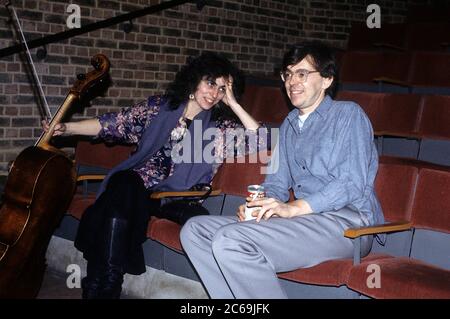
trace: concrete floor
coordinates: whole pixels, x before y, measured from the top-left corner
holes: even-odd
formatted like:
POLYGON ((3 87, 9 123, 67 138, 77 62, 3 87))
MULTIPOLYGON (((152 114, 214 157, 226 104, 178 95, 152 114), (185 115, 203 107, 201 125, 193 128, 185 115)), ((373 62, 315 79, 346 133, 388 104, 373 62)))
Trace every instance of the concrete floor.
POLYGON ((45 273, 43 282, 39 293, 36 299, 81 299, 81 288, 75 288, 69 289, 66 284, 67 276, 49 268, 45 273))
MULTIPOLYGON (((73 242, 59 237, 53 236, 50 242, 46 255, 47 267, 42 286, 37 298, 42 299, 81 299, 81 279, 86 275, 86 263, 80 252, 75 249, 73 242)), ((122 294, 122 298, 127 299, 206 299, 209 298, 202 285, 198 282, 170 274, 163 271, 147 267, 146 273, 137 276, 125 274, 122 294)))
MULTIPOLYGON (((53 236, 51 240, 46 254, 47 268, 40 291, 37 297, 39 299, 81 299, 81 291, 80 284, 81 278, 85 276, 86 263, 81 254, 75 248, 72 241, 53 236)), ((122 298, 127 299, 207 299, 208 297, 202 285, 198 282, 170 274, 163 271, 147 267, 147 271, 143 274, 139 276, 125 275, 123 287, 122 298)), ((3 193, 3 188, 6 181, 6 176, 0 174, 0 194, 3 193)))
MULTIPOLYGON (((67 280, 68 274, 63 274, 52 269, 48 269, 45 274, 43 282, 41 288, 37 297, 37 299, 81 299, 82 289, 77 287, 69 288, 67 284, 67 280)), ((142 299, 137 297, 128 295, 123 293, 120 299, 142 299)))
MULTIPOLYGON (((133 288, 130 289, 130 285, 124 284, 124 289, 121 296, 121 299, 207 299, 207 296, 202 287, 198 283, 189 281, 186 279, 161 272, 159 275, 159 284, 149 293, 151 294, 144 295, 137 293, 133 293, 133 288), (163 289, 158 289, 158 287, 163 287, 163 289)), ((51 269, 47 269, 37 299, 81 299, 82 289, 77 287, 69 288, 67 282, 69 274, 65 274, 51 269)))

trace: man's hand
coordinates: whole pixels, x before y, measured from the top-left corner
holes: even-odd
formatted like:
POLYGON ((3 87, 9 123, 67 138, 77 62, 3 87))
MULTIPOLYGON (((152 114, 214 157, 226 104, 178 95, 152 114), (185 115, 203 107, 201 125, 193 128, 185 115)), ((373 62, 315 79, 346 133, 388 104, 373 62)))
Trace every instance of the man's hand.
POLYGON ((238 206, 238 212, 236 213, 239 221, 241 222, 245 220, 245 210, 246 204, 245 204, 238 206))
MULTIPOLYGON (((306 214, 312 213, 312 209, 306 201, 302 200, 298 200, 293 202, 287 203, 282 202, 274 198, 263 198, 265 199, 252 200, 247 203, 248 207, 260 207, 262 208, 258 211, 253 212, 253 216, 256 216, 256 222, 258 222, 262 219, 267 220, 273 216, 276 217, 290 218, 306 214)), ((238 213, 238 217, 240 221, 244 220, 244 213, 245 205, 240 205, 238 213)))

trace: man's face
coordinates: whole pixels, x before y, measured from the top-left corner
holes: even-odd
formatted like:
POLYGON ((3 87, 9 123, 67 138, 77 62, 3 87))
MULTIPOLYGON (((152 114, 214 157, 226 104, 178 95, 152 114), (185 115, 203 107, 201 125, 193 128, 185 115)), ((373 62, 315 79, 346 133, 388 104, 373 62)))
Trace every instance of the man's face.
POLYGON ((313 112, 323 99, 325 95, 325 90, 331 85, 333 78, 325 78, 320 75, 309 60, 311 58, 307 56, 297 64, 288 66, 285 72, 288 76, 285 79, 285 87, 292 104, 299 109, 301 114, 305 114, 313 112), (311 72, 306 75, 306 82, 305 79, 305 72, 299 71, 300 70, 305 70, 311 72))

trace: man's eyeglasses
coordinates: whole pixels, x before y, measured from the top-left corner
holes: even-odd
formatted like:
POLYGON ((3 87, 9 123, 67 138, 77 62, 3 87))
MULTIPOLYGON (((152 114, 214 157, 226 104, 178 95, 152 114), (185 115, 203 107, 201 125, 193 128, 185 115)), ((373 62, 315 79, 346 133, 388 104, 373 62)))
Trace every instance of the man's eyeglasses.
POLYGON ((280 75, 283 82, 290 81, 294 76, 295 75, 297 76, 300 83, 304 83, 307 81, 308 75, 312 73, 317 73, 321 71, 311 71, 304 69, 299 69, 293 72, 292 72, 288 70, 280 72, 280 75))

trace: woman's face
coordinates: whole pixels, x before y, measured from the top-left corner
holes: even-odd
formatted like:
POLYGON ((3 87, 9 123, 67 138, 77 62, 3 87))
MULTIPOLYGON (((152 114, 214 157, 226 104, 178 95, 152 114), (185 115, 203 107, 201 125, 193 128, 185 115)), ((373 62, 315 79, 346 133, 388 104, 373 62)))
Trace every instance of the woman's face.
POLYGON ((225 95, 226 91, 226 80, 223 76, 215 79, 204 77, 200 82, 194 94, 194 101, 201 109, 206 110, 210 109, 220 101, 222 100, 225 95))

